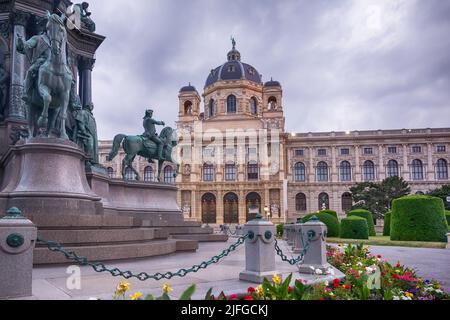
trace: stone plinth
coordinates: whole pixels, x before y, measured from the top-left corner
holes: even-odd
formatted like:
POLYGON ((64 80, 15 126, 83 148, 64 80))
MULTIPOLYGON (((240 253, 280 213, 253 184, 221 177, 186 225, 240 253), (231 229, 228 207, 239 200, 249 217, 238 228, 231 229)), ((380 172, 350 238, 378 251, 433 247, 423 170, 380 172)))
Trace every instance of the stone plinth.
POLYGON ((12 208, 4 218, 0 219, 0 299, 24 297, 32 295, 32 279, 33 257, 33 251, 37 234, 37 229, 31 221, 22 216, 17 208, 12 208))
POLYGON ((87 177, 93 192, 101 197, 105 213, 117 214, 131 216, 145 220, 156 221, 183 221, 182 213, 177 203, 177 189, 174 185, 162 183, 153 183, 121 180, 117 179, 109 179, 108 177, 93 173, 89 173, 87 177))
POLYGON ((76 144, 65 140, 53 138, 32 138, 20 142, 9 150, 1 160, 1 165, 4 169, 0 197, 0 210, 15 206, 20 208, 24 215, 45 213, 58 215, 65 214, 102 214, 101 198, 92 192, 87 181, 84 167, 85 155, 76 144))

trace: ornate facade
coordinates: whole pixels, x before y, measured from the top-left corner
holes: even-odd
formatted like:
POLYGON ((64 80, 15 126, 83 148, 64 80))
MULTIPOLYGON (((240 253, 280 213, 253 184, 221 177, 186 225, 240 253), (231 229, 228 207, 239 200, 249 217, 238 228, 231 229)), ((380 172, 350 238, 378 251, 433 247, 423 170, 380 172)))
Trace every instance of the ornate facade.
MULTIPOLYGON (((179 188, 178 201, 187 219, 200 220, 206 223, 245 223, 259 211, 275 222, 293 221, 300 216, 325 208, 333 209, 342 215, 352 206, 352 199, 348 189, 358 181, 380 181, 389 176, 399 175, 409 182, 414 193, 424 192, 449 182, 448 165, 450 158, 450 128, 438 129, 389 130, 315 133, 285 133, 283 94, 282 87, 278 81, 262 82, 261 76, 254 67, 241 61, 241 54, 234 46, 227 56, 227 62, 211 70, 208 76, 201 96, 192 84, 180 89, 179 96, 179 117, 178 126, 179 138, 178 157, 181 167, 176 183, 179 188)), ((101 160, 108 169, 111 176, 119 177, 121 156, 113 163, 106 162, 106 156, 111 148, 111 141, 102 141, 100 148, 101 160)), ((146 181, 153 181, 156 168, 138 158, 138 169, 146 181)), ((176 169, 167 163, 160 178, 169 183, 173 183, 172 173, 176 169)))

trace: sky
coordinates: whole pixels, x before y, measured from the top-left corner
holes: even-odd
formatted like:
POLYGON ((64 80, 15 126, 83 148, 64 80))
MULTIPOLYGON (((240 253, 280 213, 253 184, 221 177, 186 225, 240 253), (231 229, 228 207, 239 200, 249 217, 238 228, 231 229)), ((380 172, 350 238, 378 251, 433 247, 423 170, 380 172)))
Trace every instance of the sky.
POLYGON ((231 46, 230 36, 235 37, 243 62, 253 65, 267 82, 271 77, 281 83, 287 132, 309 132, 444 127, 450 127, 450 0, 285 0, 281 1, 255 0, 91 0, 89 7, 98 32, 107 38, 97 51, 93 77, 93 99, 100 140, 111 140, 116 133, 141 134, 144 111, 148 108, 154 109, 154 117, 175 128, 178 114, 178 93, 180 88, 191 82, 201 94, 210 70, 224 63, 231 46))

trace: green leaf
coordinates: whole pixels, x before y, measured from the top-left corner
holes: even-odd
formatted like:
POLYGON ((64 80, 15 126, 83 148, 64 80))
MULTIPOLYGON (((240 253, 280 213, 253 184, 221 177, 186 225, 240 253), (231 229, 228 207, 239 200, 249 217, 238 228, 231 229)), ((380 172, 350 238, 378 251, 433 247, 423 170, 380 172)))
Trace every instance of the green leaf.
POLYGON ((223 291, 219 294, 218 299, 219 300, 227 300, 227 298, 224 292, 223 291))
POLYGON ((290 274, 284 281, 281 285, 279 289, 279 294, 280 294, 282 299, 284 299, 288 296, 289 292, 288 291, 289 285, 291 281, 292 277, 292 274, 290 274))
POLYGON ((156 300, 171 300, 168 294, 167 293, 163 293, 161 297, 157 298, 156 300))
POLYGON ((144 300, 155 300, 155 297, 153 295, 149 294, 145 296, 144 300))
POLYGON ((207 292, 205 296, 205 299, 203 300, 214 300, 214 296, 212 294, 212 288, 210 288, 207 292))
POLYGON ((191 300, 191 298, 194 293, 196 289, 196 286, 197 285, 193 284, 183 292, 179 300, 191 300))

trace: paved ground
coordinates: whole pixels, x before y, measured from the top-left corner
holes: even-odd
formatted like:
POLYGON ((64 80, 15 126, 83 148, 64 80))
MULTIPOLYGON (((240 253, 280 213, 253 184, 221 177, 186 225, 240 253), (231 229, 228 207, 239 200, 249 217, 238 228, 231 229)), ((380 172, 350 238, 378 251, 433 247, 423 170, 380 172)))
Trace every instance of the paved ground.
MULTIPOLYGON (((67 286, 67 266, 54 266, 50 267, 38 267, 33 270, 33 299, 87 299, 94 297, 110 300, 117 284, 122 279, 113 277, 108 273, 96 273, 89 267, 81 267, 81 289, 69 290, 67 286)), ((238 280, 239 274, 244 268, 245 263, 244 256, 245 249, 243 245, 222 261, 205 269, 182 278, 175 278, 167 281, 174 290, 171 296, 178 297, 183 290, 193 283, 197 283, 197 290, 194 299, 201 299, 209 288, 213 288, 214 295, 223 290, 227 294, 239 292, 245 292, 248 286, 254 286, 254 284, 238 280)), ((427 277, 431 274, 435 278, 443 282, 446 287, 450 287, 450 250, 413 248, 381 247, 373 247, 372 252, 382 255, 394 263, 398 260, 417 269, 420 275, 427 277)), ((201 262, 220 252, 235 240, 231 238, 228 243, 201 243, 199 250, 195 253, 178 253, 165 256, 125 262, 115 262, 107 263, 123 270, 130 270, 137 273, 143 271, 150 273, 165 271, 173 271, 183 267, 188 267, 201 262)), ((132 292, 138 291, 160 295, 163 281, 148 280, 144 282, 134 279, 129 281, 132 287, 132 292)), ((293 272, 296 278, 303 278, 309 281, 318 280, 317 277, 301 275, 297 273, 295 268, 277 258, 277 267, 281 274, 286 275, 293 272)), ((335 277, 329 275, 329 280, 335 277)), ((286 251, 286 246, 281 248, 286 251)))

